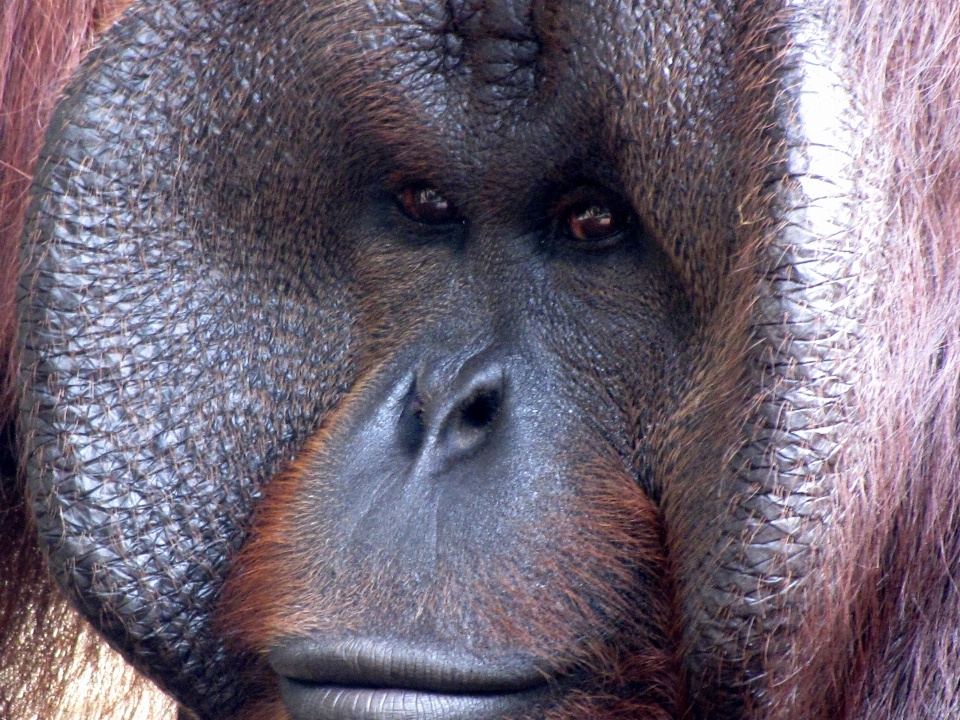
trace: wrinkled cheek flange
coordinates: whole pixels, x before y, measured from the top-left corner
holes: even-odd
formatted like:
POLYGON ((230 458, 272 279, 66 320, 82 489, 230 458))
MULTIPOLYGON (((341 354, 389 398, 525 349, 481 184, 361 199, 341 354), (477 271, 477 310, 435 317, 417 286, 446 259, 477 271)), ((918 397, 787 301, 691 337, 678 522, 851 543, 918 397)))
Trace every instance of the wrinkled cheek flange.
MULTIPOLYGON (((201 368, 192 362, 191 338, 150 334, 150 327, 177 325, 184 301, 160 294, 148 299, 131 284, 128 296, 118 296, 124 291, 72 290, 76 285, 122 287, 141 270, 116 237, 79 231, 76 225, 61 218, 73 209, 52 196, 43 199, 32 256, 42 259, 23 279, 28 288, 23 305, 22 350, 24 368, 22 418, 27 475, 35 524, 56 579, 74 603, 131 662, 188 703, 204 708, 201 695, 226 708, 235 702, 223 680, 233 662, 209 628, 227 557, 239 545, 260 481, 256 469, 277 459, 259 456, 255 438, 248 454, 230 455, 229 439, 214 440, 219 418, 245 417, 250 409, 231 406, 231 397, 203 389, 201 368), (60 243, 67 231, 83 250, 60 243), (111 268, 104 278, 96 268, 111 268), (125 324, 122 336, 115 328, 125 324)), ((68 165, 51 168, 42 182, 71 171, 68 165)), ((173 297, 190 281, 174 278, 168 290, 173 297)))
POLYGON ((174 6, 149 0, 134 7, 89 58, 55 113, 36 177, 20 285, 22 436, 34 521, 54 575, 71 600, 129 661, 202 716, 228 716, 244 702, 236 681, 249 659, 231 654, 211 627, 229 556, 241 545, 259 489, 296 450, 345 384, 343 369, 349 346, 349 323, 330 297, 280 298, 284 284, 254 279, 247 267, 218 268, 209 249, 227 225, 214 218, 206 229, 184 214, 190 203, 177 195, 178 175, 189 170, 190 156, 178 151, 198 123, 179 107, 206 95, 195 86, 213 80, 200 76, 214 26, 220 35, 250 31, 226 18, 201 15, 190 1, 174 6), (306 326, 325 339, 325 362, 304 367, 306 326))

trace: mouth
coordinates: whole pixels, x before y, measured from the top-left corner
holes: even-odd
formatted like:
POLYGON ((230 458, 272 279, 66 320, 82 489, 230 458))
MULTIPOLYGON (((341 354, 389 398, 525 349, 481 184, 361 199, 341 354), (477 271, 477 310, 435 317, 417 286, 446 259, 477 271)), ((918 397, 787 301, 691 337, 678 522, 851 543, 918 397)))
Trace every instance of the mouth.
POLYGON ((506 655, 488 658, 392 642, 357 640, 338 641, 311 638, 293 640, 275 648, 269 654, 270 665, 279 677, 283 700, 292 720, 489 720, 528 713, 549 695, 550 678, 527 658, 506 655))

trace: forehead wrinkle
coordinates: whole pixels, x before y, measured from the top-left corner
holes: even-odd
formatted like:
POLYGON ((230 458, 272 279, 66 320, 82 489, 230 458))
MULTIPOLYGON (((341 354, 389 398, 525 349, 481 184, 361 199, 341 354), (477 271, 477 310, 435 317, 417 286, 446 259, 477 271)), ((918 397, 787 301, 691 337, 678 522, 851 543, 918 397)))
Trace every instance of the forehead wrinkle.
POLYGON ((533 8, 531 2, 445 2, 418 0, 394 0, 368 5, 362 38, 339 64, 363 64, 361 87, 337 87, 351 138, 364 137, 383 149, 385 162, 398 167, 399 175, 431 179, 453 191, 452 184, 480 185, 493 189, 555 172, 556 158, 582 154, 585 121, 589 124, 581 78, 563 62, 562 37, 557 37, 557 9, 533 8), (537 71, 544 79, 536 92, 507 94, 496 92, 496 79, 484 78, 476 71, 476 63, 503 59, 496 48, 484 55, 483 43, 537 43, 537 71))
POLYGON ((488 116, 485 126, 509 127, 516 112, 513 106, 528 104, 536 96, 541 72, 538 65, 542 56, 542 36, 535 15, 546 17, 545 12, 535 13, 530 0, 449 0, 394 0, 370 6, 372 44, 384 61, 382 72, 384 78, 399 86, 407 96, 416 98, 430 116, 453 129, 464 128, 463 119, 479 113, 488 116))

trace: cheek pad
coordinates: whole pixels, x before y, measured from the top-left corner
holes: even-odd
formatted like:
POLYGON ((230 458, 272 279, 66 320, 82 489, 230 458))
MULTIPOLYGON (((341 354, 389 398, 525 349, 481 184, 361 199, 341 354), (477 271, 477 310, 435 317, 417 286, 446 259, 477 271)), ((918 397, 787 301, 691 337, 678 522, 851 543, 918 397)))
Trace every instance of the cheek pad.
MULTIPOLYGON (((262 486, 297 450, 345 386, 350 324, 345 292, 335 291, 323 268, 304 272, 302 258, 287 256, 274 235, 254 230, 240 239, 222 218, 201 213, 182 177, 199 177, 190 167, 205 167, 214 115, 205 104, 205 52, 223 38, 252 31, 221 4, 206 12, 186 1, 173 8, 152 1, 138 4, 107 36, 101 49, 91 55, 56 111, 36 177, 20 287, 22 428, 29 490, 35 524, 55 578, 70 600, 129 661, 184 703, 207 715, 229 714, 243 702, 240 689, 227 683, 250 659, 233 655, 211 627, 228 560, 241 543, 262 486)), ((254 71, 234 55, 232 72, 254 71)), ((237 54, 252 53, 249 43, 233 42, 237 54)))

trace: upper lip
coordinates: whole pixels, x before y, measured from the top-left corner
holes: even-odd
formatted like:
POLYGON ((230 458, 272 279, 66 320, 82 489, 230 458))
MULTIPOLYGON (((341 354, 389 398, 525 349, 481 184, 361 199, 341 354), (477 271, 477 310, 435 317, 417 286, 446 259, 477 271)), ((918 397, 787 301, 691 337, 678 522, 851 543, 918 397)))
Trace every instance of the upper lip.
POLYGON ((344 639, 302 638, 285 642, 269 652, 269 663, 276 673, 287 680, 318 685, 382 689, 386 688, 466 695, 505 694, 529 691, 547 684, 551 678, 536 667, 531 658, 516 654, 499 653, 484 657, 396 641, 376 641, 364 639, 344 639))

